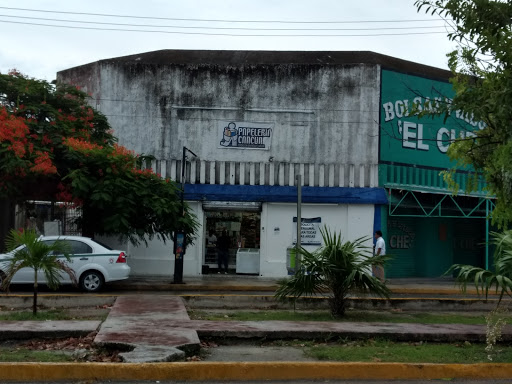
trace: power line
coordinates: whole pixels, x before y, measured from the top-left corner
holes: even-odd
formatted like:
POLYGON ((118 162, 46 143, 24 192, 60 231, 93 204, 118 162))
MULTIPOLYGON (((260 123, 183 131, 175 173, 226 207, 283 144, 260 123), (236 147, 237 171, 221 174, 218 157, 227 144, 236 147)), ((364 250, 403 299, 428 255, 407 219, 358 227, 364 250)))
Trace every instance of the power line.
POLYGON ((431 29, 444 27, 443 25, 427 26, 391 27, 363 28, 258 28, 236 27, 209 27, 187 26, 165 25, 139 24, 122 23, 104 22, 79 20, 61 19, 34 17, 7 15, 0 15, 2 17, 22 19, 37 20, 72 23, 105 25, 118 26, 141 27, 162 28, 189 29, 223 30, 238 30, 261 31, 356 31, 379 30, 398 30, 431 29))
POLYGON ((72 26, 60 25, 37 23, 0 20, 0 23, 4 23, 50 27, 57 28, 91 30, 106 31, 129 32, 156 33, 188 35, 219 36, 246 37, 346 37, 379 36, 379 37, 386 36, 422 35, 431 34, 446 34, 446 31, 419 32, 395 33, 343 34, 241 34, 219 33, 192 32, 174 31, 160 31, 136 29, 114 28, 87 27, 83 26, 72 26))
POLYGON ((363 23, 393 23, 416 22, 431 22, 433 19, 387 20, 370 20, 348 21, 298 21, 276 20, 241 20, 219 19, 208 19, 186 18, 176 18, 164 17, 144 16, 124 15, 114 14, 92 13, 64 11, 48 10, 6 7, 0 7, 0 9, 34 12, 80 15, 124 18, 145 19, 162 20, 185 21, 210 22, 241 23, 271 23, 294 24, 340 24, 363 23))

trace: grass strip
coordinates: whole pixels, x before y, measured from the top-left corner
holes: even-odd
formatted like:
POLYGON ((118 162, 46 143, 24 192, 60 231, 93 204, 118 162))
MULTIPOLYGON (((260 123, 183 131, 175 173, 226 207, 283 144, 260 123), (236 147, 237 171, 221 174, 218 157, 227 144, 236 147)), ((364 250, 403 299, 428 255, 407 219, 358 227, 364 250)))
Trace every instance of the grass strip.
POLYGON ((484 344, 472 344, 468 342, 451 344, 422 342, 414 343, 395 342, 384 340, 368 340, 366 341, 355 341, 336 344, 316 344, 312 346, 305 346, 304 352, 307 356, 324 361, 353 362, 391 362, 414 363, 458 363, 462 364, 483 363, 509 363, 512 359, 512 347, 508 345, 498 345, 490 361, 484 344))
MULTIPOLYGON (((275 310, 247 311, 201 311, 193 310, 188 312, 191 319, 199 320, 232 321, 263 321, 267 320, 298 321, 320 321, 353 322, 373 322, 406 323, 441 324, 485 324, 485 315, 476 315, 417 312, 419 313, 403 312, 386 312, 348 311, 343 319, 333 319, 328 311, 297 311, 275 310)), ((507 316, 507 322, 511 324, 512 318, 507 316)))
POLYGON ((0 362, 67 362, 74 361, 74 358, 68 354, 63 353, 58 351, 37 351, 29 349, 18 347, 0 347, 0 362))
POLYGON ((58 309, 53 309, 51 310, 43 311, 39 310, 36 316, 33 315, 32 311, 20 311, 4 312, 0 312, 0 321, 38 321, 61 320, 105 320, 108 314, 103 314, 96 316, 86 316, 88 317, 77 316, 77 314, 68 313, 67 311, 58 309))

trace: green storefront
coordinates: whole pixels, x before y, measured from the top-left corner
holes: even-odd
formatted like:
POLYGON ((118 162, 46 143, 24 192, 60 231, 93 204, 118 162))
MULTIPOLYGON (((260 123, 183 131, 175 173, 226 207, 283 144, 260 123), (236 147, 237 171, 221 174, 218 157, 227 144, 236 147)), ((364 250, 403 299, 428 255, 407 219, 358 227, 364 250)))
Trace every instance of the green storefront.
POLYGON ((383 69, 381 75, 379 180, 380 185, 387 189, 389 204, 381 207, 379 220, 387 243, 387 252, 394 258, 386 269, 386 277, 439 277, 454 263, 465 263, 485 267, 491 265, 489 251, 485 245, 489 230, 489 217, 493 207, 493 200, 486 195, 483 181, 479 182, 477 190, 469 194, 465 193, 469 172, 458 169, 454 177, 460 187, 456 195, 449 189, 440 172, 452 168, 453 164, 446 154, 450 141, 459 137, 470 138, 474 131, 482 128, 481 124, 455 111, 446 121, 443 117, 419 117, 406 113, 416 105, 418 110, 435 108, 436 104, 448 102, 453 93, 451 85, 447 82, 383 69))

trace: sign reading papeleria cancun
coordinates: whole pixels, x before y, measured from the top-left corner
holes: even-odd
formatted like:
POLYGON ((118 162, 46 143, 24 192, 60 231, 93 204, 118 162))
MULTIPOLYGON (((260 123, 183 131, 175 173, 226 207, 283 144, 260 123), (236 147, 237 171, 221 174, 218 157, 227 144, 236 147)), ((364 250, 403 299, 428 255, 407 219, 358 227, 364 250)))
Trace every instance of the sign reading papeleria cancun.
POLYGON ((381 161, 387 161, 407 164, 426 165, 435 167, 448 168, 453 165, 446 154, 450 143, 457 138, 466 138, 474 136, 474 131, 485 128, 482 122, 473 121, 472 116, 467 116, 459 111, 454 111, 445 122, 443 116, 425 116, 419 119, 417 115, 410 115, 409 111, 435 110, 440 103, 450 102, 454 92, 450 83, 395 72, 382 69, 381 110, 380 119, 381 161))
POLYGON ((265 123, 239 122, 231 121, 220 121, 218 127, 218 137, 219 143, 218 148, 251 149, 270 150, 273 128, 273 124, 265 123))

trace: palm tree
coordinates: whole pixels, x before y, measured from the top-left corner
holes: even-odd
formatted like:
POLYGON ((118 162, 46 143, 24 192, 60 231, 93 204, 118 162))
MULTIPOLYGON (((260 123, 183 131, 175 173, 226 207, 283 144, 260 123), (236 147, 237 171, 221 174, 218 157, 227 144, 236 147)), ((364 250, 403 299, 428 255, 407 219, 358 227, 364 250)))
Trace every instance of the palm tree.
POLYGON ((276 299, 283 301, 288 300, 290 296, 295 299, 301 296, 311 296, 328 292, 331 315, 336 318, 342 317, 345 313, 346 307, 346 298, 350 290, 357 289, 364 293, 376 294, 381 297, 389 297, 390 292, 385 284, 371 274, 372 266, 383 266, 390 256, 372 256, 371 249, 363 244, 369 240, 368 236, 351 241, 342 242, 341 234, 333 234, 326 228, 320 230, 322 235, 324 245, 311 253, 303 248, 299 251, 302 256, 301 267, 294 276, 288 279, 281 280, 275 294, 276 299))
POLYGON ((456 280, 463 292, 465 292, 468 283, 474 283, 478 294, 484 293, 487 299, 489 290, 495 289, 495 292, 500 294, 497 306, 499 306, 504 295, 512 296, 512 230, 506 230, 501 233, 497 232, 490 232, 491 238, 491 244, 495 244, 494 265, 494 271, 472 266, 473 265, 453 264, 445 274, 450 274, 455 273, 456 280))
POLYGON ((14 275, 22 268, 33 268, 34 278, 33 311, 33 316, 37 315, 38 274, 39 270, 45 274, 46 283, 50 288, 55 289, 59 286, 59 281, 61 272, 67 273, 70 277, 73 283, 76 284, 76 277, 73 271, 60 257, 63 256, 66 261, 70 261, 67 244, 58 240, 52 243, 40 241, 37 234, 34 230, 12 230, 9 235, 6 242, 8 250, 12 252, 12 258, 8 261, 5 276, 2 282, 2 289, 7 290, 14 275))

